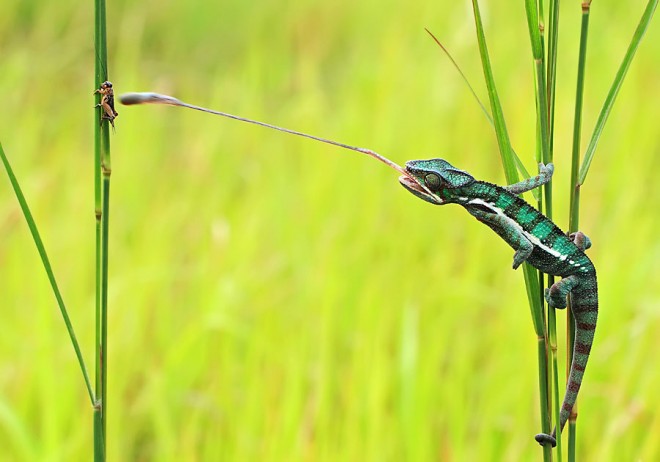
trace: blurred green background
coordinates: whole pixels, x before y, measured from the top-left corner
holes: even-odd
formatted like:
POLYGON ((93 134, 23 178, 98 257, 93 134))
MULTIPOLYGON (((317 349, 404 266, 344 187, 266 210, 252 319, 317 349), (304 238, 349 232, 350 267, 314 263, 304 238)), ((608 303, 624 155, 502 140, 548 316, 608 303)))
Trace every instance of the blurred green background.
MULTIPOLYGON (((542 451, 532 437, 539 429, 536 345, 521 272, 510 270, 513 250, 459 207, 434 208, 402 190, 393 171, 357 153, 176 107, 119 107, 113 154, 110 255, 109 459, 116 461, 185 460, 376 461, 540 460, 542 451)), ((109 73, 117 91, 157 91, 195 103, 376 150, 397 162, 439 155, 481 179, 504 182, 493 131, 453 67, 422 29, 427 26, 450 48, 482 98, 486 99, 469 2, 342 1, 280 1, 166 2, 108 1, 109 73)), ((660 77, 660 31, 655 20, 636 57, 607 126, 582 194, 581 228, 595 243, 589 253, 598 270, 601 308, 597 337, 581 394, 578 425, 579 460, 655 460, 660 459, 659 368, 660 292, 658 84, 660 77)), ((0 6, 0 136, 40 227, 90 368, 93 364, 94 238, 93 185, 94 63, 92 2, 4 0, 0 6)), ((92 452, 92 415, 80 372, 40 261, 5 174, 0 175, 0 442, 2 460, 53 461, 90 460, 92 452)), ((523 3, 483 2, 486 33, 512 142, 530 170, 534 165, 534 104, 531 55, 523 3)), ((604 0, 593 4, 583 132, 589 134, 645 3, 604 0)), ((566 228, 569 164, 580 3, 562 3, 555 153, 555 217, 566 228)), ((564 314, 560 314, 560 357, 564 356, 564 314)))

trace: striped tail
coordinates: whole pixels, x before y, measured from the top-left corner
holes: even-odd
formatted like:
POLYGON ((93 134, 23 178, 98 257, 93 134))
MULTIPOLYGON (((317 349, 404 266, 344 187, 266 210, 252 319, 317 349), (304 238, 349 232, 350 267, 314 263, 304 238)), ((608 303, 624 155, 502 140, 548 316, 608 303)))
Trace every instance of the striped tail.
MULTIPOLYGON (((592 278, 586 278, 581 280, 579 285, 571 290, 571 304, 575 321, 575 338, 573 356, 565 395, 560 413, 560 427, 563 431, 577 398, 592 345, 596 326, 598 313, 597 283, 595 273, 592 278)), ((540 444, 551 443, 554 448, 556 444, 556 428, 551 435, 543 434, 536 435, 536 439, 540 444)))

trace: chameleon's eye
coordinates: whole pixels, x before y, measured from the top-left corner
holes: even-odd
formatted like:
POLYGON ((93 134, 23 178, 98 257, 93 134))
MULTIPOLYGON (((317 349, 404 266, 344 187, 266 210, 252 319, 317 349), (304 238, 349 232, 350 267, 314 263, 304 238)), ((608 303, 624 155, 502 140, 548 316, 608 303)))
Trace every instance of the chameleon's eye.
POLYGON ((440 179, 438 175, 431 173, 427 174, 426 174, 424 178, 425 184, 431 191, 434 191, 438 189, 440 185, 440 179))

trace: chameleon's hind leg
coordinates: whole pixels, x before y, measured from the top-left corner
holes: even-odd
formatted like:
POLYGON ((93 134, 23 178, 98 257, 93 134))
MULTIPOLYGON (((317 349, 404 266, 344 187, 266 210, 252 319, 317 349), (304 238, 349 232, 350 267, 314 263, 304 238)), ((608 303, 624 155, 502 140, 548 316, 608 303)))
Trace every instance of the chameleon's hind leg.
POLYGON ((539 164, 539 174, 514 184, 506 186, 503 188, 514 194, 520 194, 524 192, 529 191, 549 182, 553 174, 554 168, 553 163, 546 164, 548 165, 539 164))
POLYGON ((578 283, 578 278, 575 276, 568 276, 555 283, 549 288, 545 288, 545 298, 549 306, 559 309, 567 308, 567 296, 570 292, 578 283))
POLYGON ((521 264, 529 258, 533 251, 533 244, 523 235, 519 243, 519 247, 514 254, 512 267, 515 271, 521 264))

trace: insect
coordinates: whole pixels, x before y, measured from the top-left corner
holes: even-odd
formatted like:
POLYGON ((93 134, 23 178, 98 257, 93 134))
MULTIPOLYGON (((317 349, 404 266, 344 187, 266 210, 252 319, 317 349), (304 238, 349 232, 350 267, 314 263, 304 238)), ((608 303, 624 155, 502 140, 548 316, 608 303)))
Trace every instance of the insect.
MULTIPOLYGON (((545 298, 549 306, 560 309, 567 307, 567 295, 571 295, 572 308, 575 320, 575 335, 574 352, 567 387, 560 414, 559 428, 563 429, 575 404, 591 349, 597 322, 598 308, 597 280, 594 265, 584 252, 592 244, 581 231, 567 236, 550 220, 523 200, 517 195, 548 183, 553 173, 553 165, 540 165, 539 175, 505 187, 477 180, 465 171, 457 169, 443 159, 410 160, 406 165, 407 175, 400 177, 399 181, 409 192, 426 201, 436 205, 451 203, 459 204, 478 220, 492 229, 508 244, 514 249, 513 268, 517 268, 525 261, 542 272, 563 278, 545 290, 545 298)), ((550 444, 556 446, 556 429, 550 434, 537 434, 536 439, 541 445, 550 444)))
POLYGON ((114 120, 118 115, 114 107, 114 95, 113 86, 110 81, 106 81, 101 84, 100 88, 95 90, 93 94, 98 93, 102 95, 100 103, 94 107, 101 107, 101 124, 104 119, 109 121, 114 130, 115 127, 114 120))

